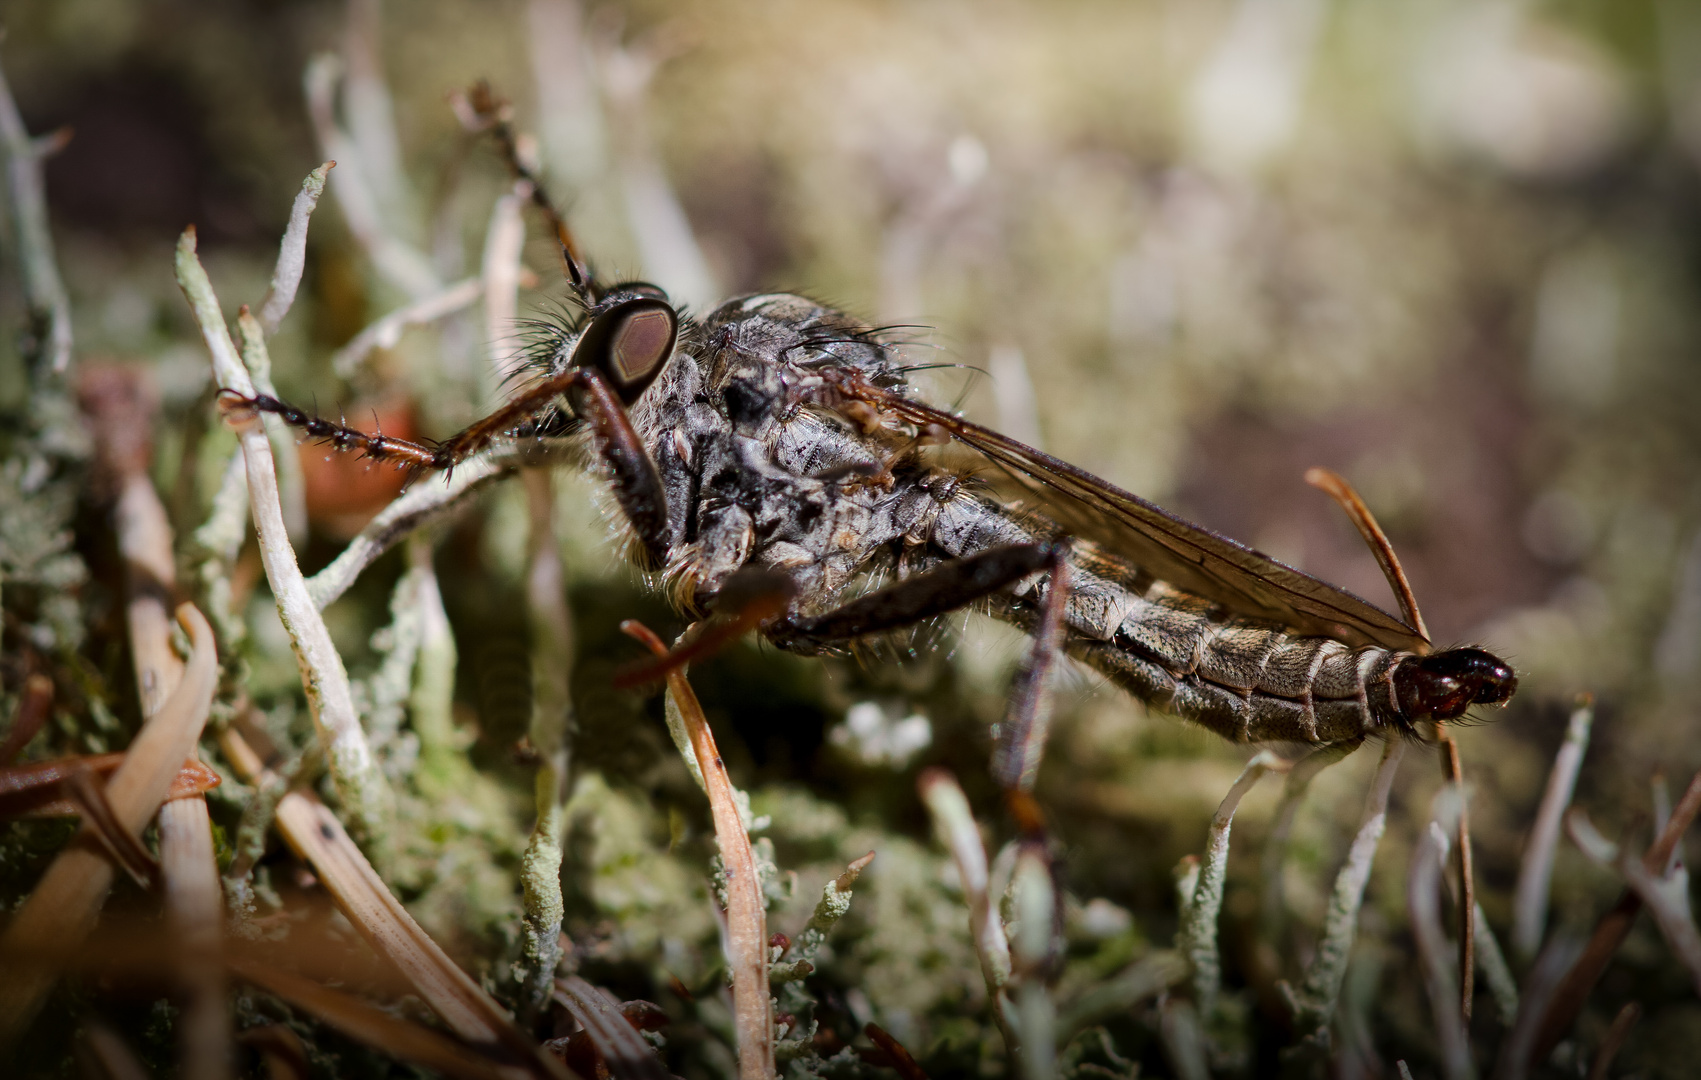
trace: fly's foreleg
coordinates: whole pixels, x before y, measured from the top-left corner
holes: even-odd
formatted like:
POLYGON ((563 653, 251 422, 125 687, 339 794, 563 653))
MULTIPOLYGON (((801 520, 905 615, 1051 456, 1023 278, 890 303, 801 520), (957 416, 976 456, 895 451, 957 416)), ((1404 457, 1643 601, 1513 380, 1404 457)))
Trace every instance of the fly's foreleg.
POLYGON ((904 628, 976 603, 1033 574, 1050 568, 1065 545, 1050 542, 996 547, 950 561, 866 595, 818 616, 787 616, 766 627, 768 635, 780 645, 822 646, 845 642, 863 636, 904 628))
POLYGON ((248 396, 229 390, 221 391, 221 407, 232 418, 259 412, 273 413, 311 438, 329 443, 338 450, 360 450, 365 457, 416 472, 450 470, 544 410, 560 396, 566 396, 577 414, 590 424, 600 455, 609 468, 618 505, 635 530, 644 556, 654 566, 665 561, 670 536, 664 490, 659 473, 620 402, 599 370, 577 366, 538 382, 490 414, 440 443, 414 442, 363 431, 318 417, 267 395, 248 396))

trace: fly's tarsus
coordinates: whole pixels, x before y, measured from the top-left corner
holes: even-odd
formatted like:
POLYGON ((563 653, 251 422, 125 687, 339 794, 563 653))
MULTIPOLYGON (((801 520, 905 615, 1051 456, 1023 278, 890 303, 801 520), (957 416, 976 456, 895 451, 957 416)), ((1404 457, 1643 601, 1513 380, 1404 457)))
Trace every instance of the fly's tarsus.
POLYGON ((449 446, 422 443, 385 436, 381 432, 367 433, 340 423, 333 422, 265 394, 245 395, 232 389, 222 389, 219 396, 221 408, 227 417, 240 421, 261 413, 276 415, 290 426, 302 431, 307 438, 329 444, 338 451, 359 450, 364 458, 381 463, 391 463, 410 472, 447 471, 461 459, 452 456, 449 446))

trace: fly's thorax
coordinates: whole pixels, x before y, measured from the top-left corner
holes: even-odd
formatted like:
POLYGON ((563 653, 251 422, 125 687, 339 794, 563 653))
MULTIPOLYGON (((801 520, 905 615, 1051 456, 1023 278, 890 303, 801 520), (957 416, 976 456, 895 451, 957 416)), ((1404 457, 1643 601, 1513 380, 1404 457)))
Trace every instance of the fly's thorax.
MULTIPOLYGON (((890 564, 905 545, 926 536, 938 507, 926 473, 905 465, 894 470, 885 449, 827 410, 806 408, 796 390, 810 373, 783 358, 829 347, 820 340, 831 332, 844 336, 847 319, 799 297, 775 296, 733 301, 716 310, 704 324, 695 354, 677 356, 675 370, 663 376, 634 411, 634 420, 657 466, 667 498, 672 539, 667 577, 671 594, 687 608, 710 610, 724 582, 744 566, 758 566, 784 574, 793 582, 798 612, 821 611, 836 605, 857 577, 890 564)), ((876 347, 850 338, 835 346, 842 351, 876 347)))

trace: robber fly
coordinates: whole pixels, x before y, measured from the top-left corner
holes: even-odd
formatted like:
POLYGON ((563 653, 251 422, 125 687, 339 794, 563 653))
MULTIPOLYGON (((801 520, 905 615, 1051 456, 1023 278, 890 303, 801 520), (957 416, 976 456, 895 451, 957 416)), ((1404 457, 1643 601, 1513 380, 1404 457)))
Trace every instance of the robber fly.
MULTIPOLYGON (((844 313, 794 294, 762 293, 727 301, 700 320, 686 316, 654 284, 597 282, 578 256, 567 228, 540 197, 560 240, 580 314, 546 327, 531 359, 536 379, 497 411, 441 443, 406 442, 314 417, 272 398, 225 393, 225 408, 274 413, 315 439, 415 470, 447 470, 496 442, 562 422, 588 431, 639 560, 691 612, 723 611, 757 579, 781 585, 758 625, 769 641, 792 652, 818 653, 974 605, 1033 633, 1048 602, 1061 603, 1063 649, 1147 703, 1233 740, 1325 743, 1412 732, 1418 722, 1456 720, 1474 705, 1504 703, 1518 685, 1510 666, 1481 648, 1434 651, 1413 605, 1402 620, 1361 598, 1170 513, 1072 465, 917 399, 897 345, 844 313), (862 592, 883 574, 891 583, 862 592)), ((496 124, 521 175, 505 123, 496 124)))

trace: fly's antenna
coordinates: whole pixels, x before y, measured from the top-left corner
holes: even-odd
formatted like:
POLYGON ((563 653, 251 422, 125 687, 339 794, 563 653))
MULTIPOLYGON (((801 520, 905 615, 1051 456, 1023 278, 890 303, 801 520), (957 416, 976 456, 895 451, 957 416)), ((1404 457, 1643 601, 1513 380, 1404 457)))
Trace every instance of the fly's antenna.
POLYGON ((1330 495, 1344 510, 1375 556, 1394 593, 1403 617, 1418 636, 1428 641, 1429 635, 1407 578, 1391 544, 1370 510, 1347 480, 1331 470, 1321 467, 1309 469, 1305 475, 1306 482, 1330 495))
POLYGON ((512 123, 512 105, 495 95, 487 81, 481 79, 465 92, 453 95, 450 103, 468 134, 490 133, 496 140, 501 155, 516 180, 524 181, 529 190, 530 200, 543 214, 558 242, 566 274, 574 291, 587 307, 595 303, 601 290, 580 253, 572 232, 548 195, 535 165, 529 160, 536 155, 523 149, 512 123))

